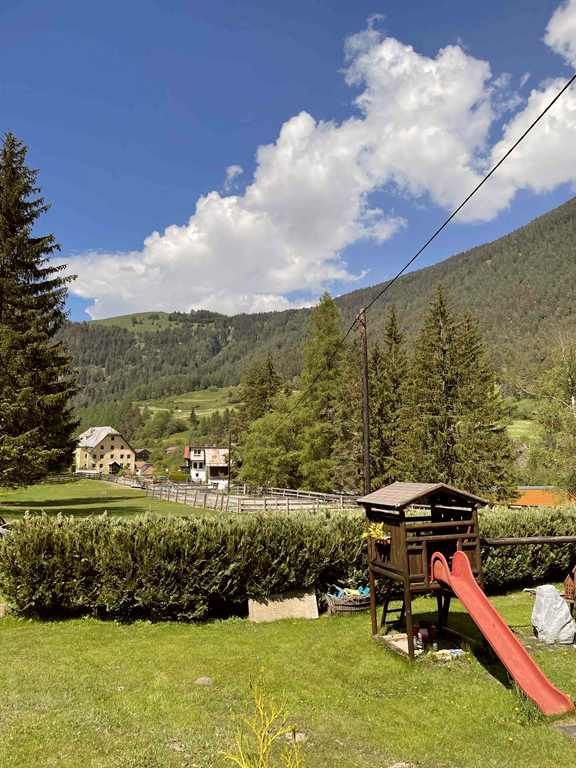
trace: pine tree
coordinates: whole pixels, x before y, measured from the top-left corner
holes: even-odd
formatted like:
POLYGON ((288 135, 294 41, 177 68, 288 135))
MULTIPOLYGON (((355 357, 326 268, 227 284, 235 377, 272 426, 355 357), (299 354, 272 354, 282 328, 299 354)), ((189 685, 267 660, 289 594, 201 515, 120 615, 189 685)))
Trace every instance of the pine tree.
POLYGON ((37 221, 48 208, 36 187, 37 172, 28 168, 25 163, 27 148, 10 132, 5 137, 0 154, 0 485, 24 485, 40 480, 49 473, 70 466, 74 447, 73 434, 76 425, 71 414, 70 399, 75 390, 69 360, 61 345, 54 338, 66 321, 64 306, 67 293, 67 284, 72 278, 63 276, 65 265, 55 265, 49 260, 60 249, 52 235, 35 236, 34 229, 37 221))
POLYGON ((402 459, 402 448, 404 423, 403 414, 406 403, 408 364, 403 342, 403 335, 399 327, 395 309, 393 306, 388 315, 385 327, 383 346, 375 344, 371 353, 369 362, 370 382, 370 417, 371 467, 372 487, 376 488, 404 478, 405 470, 402 459))
POLYGON ((282 384, 282 380, 275 368, 271 354, 267 354, 265 358, 254 361, 245 372, 241 381, 239 394, 243 404, 242 410, 245 423, 249 423, 254 420, 259 418, 272 410, 272 403, 282 384))
POLYGON ((310 490, 330 492, 334 486, 335 462, 333 451, 337 436, 335 421, 341 383, 340 378, 342 371, 344 354, 342 343, 341 318, 337 307, 330 295, 325 293, 311 315, 308 335, 304 348, 304 365, 301 377, 301 388, 307 392, 302 409, 305 425, 301 437, 300 467, 304 486, 310 490))
POLYGON ((334 491, 361 493, 363 488, 363 433, 362 392, 362 371, 359 344, 353 344, 346 350, 340 377, 340 389, 335 409, 335 439, 332 455, 334 463, 333 487, 334 491))
POLYGON ((511 444, 504 430, 504 409, 477 325, 468 315, 458 324, 449 308, 442 291, 438 290, 431 304, 416 346, 408 403, 404 413, 404 443, 403 458, 411 479, 427 482, 444 482, 462 487, 470 491, 504 497, 511 491, 513 459, 511 444))
POLYGON ((512 443, 506 432, 506 407, 500 392, 493 369, 488 360, 487 351, 481 336, 477 321, 467 313, 458 331, 458 342, 461 372, 458 390, 458 405, 460 416, 457 427, 458 438, 455 451, 454 477, 457 484, 466 489, 480 493, 486 493, 500 499, 508 499, 514 494, 514 469, 515 455, 512 443))
POLYGON ((238 476, 239 480, 256 486, 266 486, 292 488, 301 488, 302 479, 300 471, 300 437, 302 429, 302 413, 296 409, 298 395, 287 396, 283 393, 279 393, 274 402, 273 410, 265 414, 251 423, 241 437, 241 441, 236 452, 240 465, 238 476))
POLYGON ((540 426, 538 437, 530 448, 529 461, 529 474, 539 482, 551 483, 568 491, 573 499, 576 495, 576 342, 563 343, 555 352, 555 363, 552 368, 540 377, 536 390, 536 418, 540 426))

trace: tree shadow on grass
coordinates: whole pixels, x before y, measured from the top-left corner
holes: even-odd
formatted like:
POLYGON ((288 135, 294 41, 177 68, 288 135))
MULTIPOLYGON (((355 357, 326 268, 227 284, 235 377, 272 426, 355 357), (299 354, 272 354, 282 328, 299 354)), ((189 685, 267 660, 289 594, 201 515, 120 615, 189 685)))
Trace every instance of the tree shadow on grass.
MULTIPOLYGON (((9 521, 21 520, 27 512, 32 516, 38 516, 45 514, 50 517, 54 517, 60 514, 67 516, 80 518, 97 517, 106 513, 111 517, 133 517, 139 515, 149 514, 149 509, 145 507, 121 505, 111 505, 92 508, 67 507, 63 505, 57 508, 48 508, 44 509, 41 505, 20 510, 12 509, 8 507, 0 508, 0 515, 9 521)), ((151 514, 157 516, 159 515, 152 510, 151 514)))
POLYGON ((0 501, 0 509, 27 509, 32 510, 50 508, 54 507, 58 508, 71 507, 76 505, 86 507, 97 506, 101 506, 107 503, 112 505, 119 501, 142 499, 147 498, 146 494, 140 494, 127 496, 114 495, 108 496, 102 495, 95 497, 89 497, 67 498, 59 500, 50 500, 42 501, 38 500, 24 501, 8 501, 4 504, 0 501))

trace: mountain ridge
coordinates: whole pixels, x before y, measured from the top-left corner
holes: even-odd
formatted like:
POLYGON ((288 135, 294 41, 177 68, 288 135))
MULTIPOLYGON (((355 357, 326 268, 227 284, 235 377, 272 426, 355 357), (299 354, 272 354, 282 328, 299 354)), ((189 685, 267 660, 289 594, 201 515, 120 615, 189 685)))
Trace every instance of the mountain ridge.
MULTIPOLYGON (((372 339, 381 333, 387 307, 394 303, 409 340, 420 325, 429 298, 437 286, 443 285, 455 305, 476 314, 502 381, 512 387, 518 380, 531 378, 550 361, 550 352, 563 335, 576 334, 576 308, 572 296, 576 282, 576 197, 495 241, 478 246, 402 276, 373 307, 368 320, 372 339)), ((301 366, 301 342, 304 337, 310 308, 228 316, 206 310, 183 313, 148 312, 69 324, 62 334, 77 367, 82 388, 81 403, 121 397, 156 397, 212 385, 219 386, 237 383, 243 367, 256 355, 270 350, 285 377, 295 376, 301 366)), ((347 325, 361 309, 387 282, 360 289, 335 297, 347 325)))

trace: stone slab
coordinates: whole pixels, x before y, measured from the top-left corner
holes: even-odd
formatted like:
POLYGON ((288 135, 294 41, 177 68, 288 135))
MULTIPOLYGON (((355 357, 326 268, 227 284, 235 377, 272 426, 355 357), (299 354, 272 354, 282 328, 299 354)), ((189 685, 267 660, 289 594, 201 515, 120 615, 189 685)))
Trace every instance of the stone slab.
POLYGON ((317 619, 319 614, 315 593, 304 593, 300 592, 283 595, 275 595, 266 603, 249 599, 249 620, 255 623, 262 623, 285 619, 317 619))

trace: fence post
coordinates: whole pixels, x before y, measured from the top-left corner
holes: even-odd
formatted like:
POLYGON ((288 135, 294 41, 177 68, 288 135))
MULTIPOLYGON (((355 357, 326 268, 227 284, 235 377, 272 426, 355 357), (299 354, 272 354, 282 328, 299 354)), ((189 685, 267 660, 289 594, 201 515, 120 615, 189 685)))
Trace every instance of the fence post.
POLYGON ((241 500, 239 496, 237 499, 237 513, 240 514, 241 510, 241 500))
POLYGON ((268 497, 264 496, 264 512, 268 511, 267 510, 267 498, 268 497))
POLYGON ((205 492, 204 495, 204 502, 203 504, 204 508, 207 508, 207 492, 205 492))

